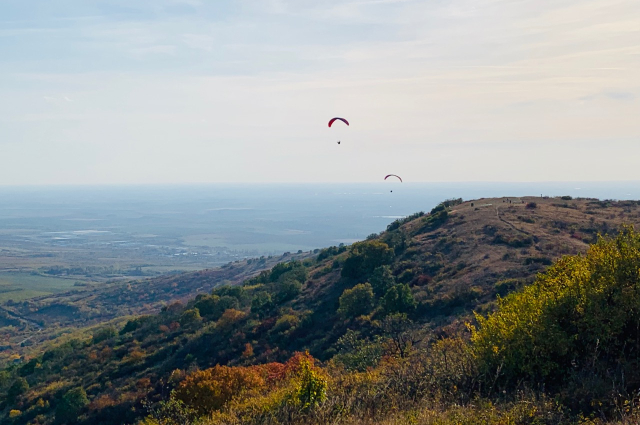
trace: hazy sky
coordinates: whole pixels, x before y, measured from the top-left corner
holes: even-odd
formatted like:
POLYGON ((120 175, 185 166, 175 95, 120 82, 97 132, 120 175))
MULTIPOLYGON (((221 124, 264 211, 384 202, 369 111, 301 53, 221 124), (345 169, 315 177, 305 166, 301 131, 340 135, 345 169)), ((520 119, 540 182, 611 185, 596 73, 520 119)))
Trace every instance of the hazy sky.
POLYGON ((195 0, 0 0, 0 185, 121 183, 378 181, 388 173, 398 173, 407 181, 640 180, 640 2, 636 0, 228 0, 201 1, 195 0), (327 120, 344 115, 352 125, 327 128, 327 120))

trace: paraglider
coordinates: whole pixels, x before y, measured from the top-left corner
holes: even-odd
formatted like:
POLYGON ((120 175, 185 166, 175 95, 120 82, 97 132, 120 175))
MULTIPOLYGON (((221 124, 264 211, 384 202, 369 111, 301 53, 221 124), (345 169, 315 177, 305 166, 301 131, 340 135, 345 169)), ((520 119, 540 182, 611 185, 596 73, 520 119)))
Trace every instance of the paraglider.
POLYGON ((346 119, 338 117, 335 117, 330 120, 328 124, 328 127, 332 127, 332 124, 337 120, 339 120, 343 122, 348 126, 349 126, 349 123, 346 119))
POLYGON ((385 176, 384 180, 386 180, 390 177, 395 177, 401 182, 402 182, 402 178, 397 175, 393 174, 388 174, 390 175, 385 176))

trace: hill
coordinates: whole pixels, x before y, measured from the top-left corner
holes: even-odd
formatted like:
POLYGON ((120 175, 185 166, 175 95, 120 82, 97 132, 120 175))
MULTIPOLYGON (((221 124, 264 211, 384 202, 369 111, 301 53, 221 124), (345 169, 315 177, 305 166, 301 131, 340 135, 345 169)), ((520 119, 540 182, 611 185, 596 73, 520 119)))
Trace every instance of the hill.
MULTIPOLYGON (((259 364, 282 364, 283 370, 314 371, 302 358, 287 370, 287 362, 298 351, 306 351, 323 362, 338 363, 350 370, 363 371, 378 364, 383 357, 405 358, 412 347, 428 347, 430 339, 455 341, 464 331, 463 321, 472 320, 472 311, 486 313, 496 309, 496 299, 533 283, 536 275, 563 255, 583 254, 599 234, 615 234, 623 223, 640 223, 640 203, 561 198, 494 198, 467 202, 447 200, 427 214, 420 213, 391 223, 385 231, 347 247, 332 247, 320 251, 316 257, 283 262, 236 285, 222 286, 188 301, 169 304, 158 314, 131 319, 121 328, 105 327, 95 331, 92 338, 66 341, 23 363, 6 369, 0 377, 0 390, 5 395, 1 407, 7 419, 12 409, 15 424, 51 423, 79 388, 85 395, 74 419, 81 423, 104 424, 132 423, 146 413, 142 401, 153 403, 167 398, 169 389, 181 386, 187 372, 219 365, 244 366, 259 364)), ((204 286, 206 275, 191 274, 167 279, 189 281, 192 288, 204 286)))
POLYGON ((162 307, 171 302, 189 300, 202 293, 208 293, 214 288, 221 285, 236 285, 266 269, 270 268, 281 261, 302 260, 309 257, 314 253, 286 253, 279 257, 270 256, 233 262, 218 268, 178 274, 170 274, 154 278, 138 280, 116 280, 95 285, 84 285, 66 292, 38 297, 19 302, 9 302, 0 307, 0 332, 3 336, 4 348, 0 355, 0 361, 33 351, 40 344, 58 336, 127 316, 157 313, 162 307))

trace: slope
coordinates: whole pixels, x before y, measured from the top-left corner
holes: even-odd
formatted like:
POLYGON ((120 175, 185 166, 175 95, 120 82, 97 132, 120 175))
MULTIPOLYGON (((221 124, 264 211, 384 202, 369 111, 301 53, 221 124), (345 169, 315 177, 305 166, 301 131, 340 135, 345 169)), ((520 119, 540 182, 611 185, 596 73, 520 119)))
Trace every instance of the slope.
POLYGON ((473 310, 484 311, 492 309, 497 295, 504 295, 530 282, 536 274, 561 255, 582 253, 599 233, 615 233, 622 223, 639 223, 639 202, 617 202, 586 199, 497 198, 462 202, 458 200, 446 201, 425 215, 420 213, 390 224, 385 232, 348 247, 333 247, 320 251, 317 258, 285 262, 244 281, 243 285, 216 287, 211 295, 202 294, 185 304, 177 302, 167 306, 159 314, 132 319, 121 329, 105 328, 97 331, 90 340, 73 340, 53 348, 21 365, 16 365, 4 371, 0 386, 5 401, 0 406, 6 416, 12 408, 20 411, 13 423, 51 423, 63 396, 71 389, 80 387, 86 391, 90 403, 78 416, 80 423, 107 424, 131 423, 144 412, 142 401, 163 399, 186 371, 218 364, 243 365, 287 360, 295 351, 306 350, 323 361, 343 354, 350 340, 365 343, 384 333, 385 321, 396 313, 406 314, 415 324, 415 330, 443 335, 458 333, 473 310), (10 392, 23 378, 29 387, 10 392))

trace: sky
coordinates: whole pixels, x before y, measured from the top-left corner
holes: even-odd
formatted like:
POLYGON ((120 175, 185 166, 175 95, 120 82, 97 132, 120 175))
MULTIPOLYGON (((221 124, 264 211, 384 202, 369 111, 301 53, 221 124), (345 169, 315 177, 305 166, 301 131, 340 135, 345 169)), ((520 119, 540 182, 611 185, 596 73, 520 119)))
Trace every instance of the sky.
POLYGON ((400 174, 405 181, 593 181, 640 180, 640 2, 634 0, 156 0, 0 0, 0 185, 205 183, 210 182, 378 182, 388 173, 400 174), (351 125, 326 126, 333 116, 347 117, 351 125))

